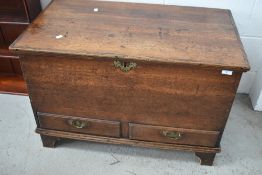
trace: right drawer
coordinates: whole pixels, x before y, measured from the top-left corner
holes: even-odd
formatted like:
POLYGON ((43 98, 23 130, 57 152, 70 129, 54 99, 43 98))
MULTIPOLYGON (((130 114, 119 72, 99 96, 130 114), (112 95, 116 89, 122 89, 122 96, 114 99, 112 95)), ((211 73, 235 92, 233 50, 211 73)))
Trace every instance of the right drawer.
POLYGON ((69 116, 60 115, 44 113, 38 113, 38 118, 40 123, 40 127, 42 128, 55 130, 59 130, 68 132, 72 132, 88 134, 94 135, 107 136, 116 137, 120 137, 120 122, 114 121, 102 120, 86 118, 69 116))
POLYGON ((129 123, 129 137, 130 139, 139 140, 150 141, 166 143, 173 143, 191 145, 207 146, 212 147, 216 144, 219 132, 217 131, 207 131, 199 130, 187 129, 179 128, 167 127, 159 126, 145 125, 139 124, 129 123))

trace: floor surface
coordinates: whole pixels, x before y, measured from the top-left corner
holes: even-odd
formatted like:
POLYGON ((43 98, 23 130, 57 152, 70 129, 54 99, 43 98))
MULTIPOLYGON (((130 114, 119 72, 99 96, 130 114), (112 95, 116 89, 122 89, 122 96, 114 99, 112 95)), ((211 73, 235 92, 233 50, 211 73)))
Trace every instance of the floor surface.
POLYGON ((126 146, 119 146, 76 141, 72 142, 65 142, 61 144, 55 149, 42 147, 40 136, 34 132, 36 126, 28 97, 9 95, 0 95, 0 175, 177 175, 214 175, 262 175, 262 112, 253 112, 247 95, 237 95, 225 130, 221 145, 223 151, 217 155, 213 166, 200 166, 197 159, 192 152, 168 151, 153 149, 138 148, 126 146))

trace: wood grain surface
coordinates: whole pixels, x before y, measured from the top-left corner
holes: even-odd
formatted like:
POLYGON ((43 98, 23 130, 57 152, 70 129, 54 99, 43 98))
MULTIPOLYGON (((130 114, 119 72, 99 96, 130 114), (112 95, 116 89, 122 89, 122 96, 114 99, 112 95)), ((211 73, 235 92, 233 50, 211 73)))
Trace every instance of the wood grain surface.
POLYGON ((101 120, 71 116, 56 115, 52 114, 42 113, 38 113, 39 123, 40 121, 40 126, 43 128, 49 129, 66 131, 70 132, 83 133, 95 135, 109 136, 114 137, 120 137, 120 122, 115 121, 101 120), (69 121, 75 121, 73 120, 83 122, 87 125, 82 128, 77 128, 71 125, 69 121))
POLYGON ((248 70, 249 66, 232 17, 230 11, 226 10, 216 9, 186 7, 145 4, 93 1, 84 0, 55 0, 10 48, 14 50, 27 51, 35 51, 49 53, 60 53, 76 55, 83 55, 101 57, 117 57, 125 59, 132 59, 173 63, 205 65, 244 71, 248 70), (55 37, 62 34, 63 38, 58 39, 55 37))
POLYGON ((229 10, 127 3, 79 0, 55 0, 10 47, 20 57, 24 77, 26 81, 37 125, 37 132, 41 134, 44 146, 53 147, 57 139, 64 138, 93 141, 105 143, 122 144, 154 148, 173 149, 195 151, 201 160, 201 164, 212 165, 216 153, 220 151, 220 142, 242 73, 250 68, 231 14, 229 10), (73 119, 90 122, 94 127, 78 130, 68 125, 68 121, 73 119), (164 134, 159 134, 164 130, 170 132, 181 132, 184 137, 180 140, 171 140, 164 134), (121 63, 125 69, 132 63, 133 67, 130 71, 123 72, 120 68, 121 63), (223 75, 222 70, 232 71, 232 75, 223 75), (113 137, 103 137, 107 134, 113 137))
POLYGON ((216 144, 219 132, 215 131, 211 131, 197 130, 190 129, 176 128, 159 126, 145 125, 130 123, 129 126, 129 138, 131 139, 138 140, 151 141, 165 143, 173 143, 189 145, 207 146, 214 147, 216 144), (170 133, 175 132, 180 134, 180 138, 176 139, 168 137, 169 136, 164 135, 164 132, 168 132, 170 133))
POLYGON ((96 136, 84 134, 67 132, 51 130, 50 130, 38 128, 37 127, 36 132, 42 135, 54 137, 59 138, 65 138, 79 140, 96 142, 101 143, 115 144, 122 145, 127 145, 139 147, 155 148, 173 150, 180 150, 196 152, 215 153, 219 153, 222 149, 218 147, 211 147, 197 146, 185 145, 175 144, 161 143, 155 142, 141 141, 133 140, 122 138, 116 138, 108 137, 96 136))
POLYGON ((31 94, 30 96, 35 107, 38 112, 84 117, 90 117, 99 119, 128 122, 167 126, 179 128, 183 128, 218 131, 224 128, 235 94, 241 75, 239 72, 234 72, 232 76, 222 75, 221 70, 201 68, 192 66, 178 66, 165 64, 142 62, 137 62, 137 67, 126 74, 113 66, 114 59, 110 60, 109 59, 101 60, 72 57, 68 58, 56 55, 52 57, 46 56, 38 56, 37 60, 34 56, 21 57, 22 67, 27 85, 31 94))

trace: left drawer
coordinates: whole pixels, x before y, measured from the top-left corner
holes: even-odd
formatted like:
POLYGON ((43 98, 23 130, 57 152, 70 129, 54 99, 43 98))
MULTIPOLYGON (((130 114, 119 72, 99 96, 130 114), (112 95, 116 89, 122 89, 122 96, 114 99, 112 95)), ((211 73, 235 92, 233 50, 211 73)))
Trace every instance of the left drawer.
POLYGON ((48 129, 59 130, 63 131, 72 132, 82 133, 94 135, 107 136, 116 137, 120 137, 120 122, 116 121, 101 120, 82 117, 77 117, 60 115, 45 113, 38 113, 38 118, 40 123, 40 127, 43 128, 48 129))

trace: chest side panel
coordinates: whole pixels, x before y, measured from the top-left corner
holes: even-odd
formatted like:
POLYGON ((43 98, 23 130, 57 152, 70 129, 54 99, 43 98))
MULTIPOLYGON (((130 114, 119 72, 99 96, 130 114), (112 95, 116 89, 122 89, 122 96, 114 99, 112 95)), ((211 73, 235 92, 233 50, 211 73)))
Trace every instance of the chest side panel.
POLYGON ((29 57, 21 59, 24 74, 29 90, 29 92, 35 111, 65 115, 84 117, 92 116, 92 118, 128 122, 184 128, 208 130, 219 130, 223 128, 232 104, 241 74, 234 72, 232 76, 221 75, 221 70, 210 69, 198 67, 173 65, 142 62, 137 62, 137 67, 126 73, 113 66, 113 60, 101 60, 76 58, 48 57, 41 56, 38 59, 29 57))

